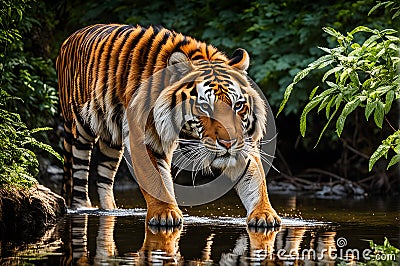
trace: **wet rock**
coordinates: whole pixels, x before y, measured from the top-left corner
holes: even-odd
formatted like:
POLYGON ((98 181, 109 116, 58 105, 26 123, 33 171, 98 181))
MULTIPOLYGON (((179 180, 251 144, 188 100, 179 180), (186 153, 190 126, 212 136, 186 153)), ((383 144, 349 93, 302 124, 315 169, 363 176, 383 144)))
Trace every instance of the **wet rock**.
POLYGON ((64 199, 47 188, 41 185, 36 185, 29 189, 20 189, 8 187, 0 189, 0 232, 1 238, 9 238, 16 239, 29 236, 40 236, 46 229, 49 225, 54 224, 59 217, 63 216, 66 211, 66 207, 64 199))

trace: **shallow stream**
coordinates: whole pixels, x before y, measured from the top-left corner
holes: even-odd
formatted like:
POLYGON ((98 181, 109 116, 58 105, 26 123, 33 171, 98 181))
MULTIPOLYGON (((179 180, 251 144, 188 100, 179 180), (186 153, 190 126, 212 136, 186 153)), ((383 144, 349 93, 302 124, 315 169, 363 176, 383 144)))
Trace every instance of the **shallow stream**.
POLYGON ((3 240, 1 244, 1 262, 8 265, 21 264, 46 265, 83 265, 87 264, 118 265, 156 264, 160 263, 190 265, 253 265, 271 263, 270 265, 294 264, 319 265, 336 265, 338 258, 347 259, 358 257, 362 260, 369 248, 368 239, 381 244, 386 236, 393 245, 400 246, 400 204, 398 198, 377 198, 319 199, 312 196, 293 194, 289 195, 279 194, 270 195, 271 202, 283 219, 283 225, 278 229, 273 230, 259 229, 248 229, 245 224, 245 212, 235 193, 230 193, 210 204, 189 208, 181 208, 185 214, 183 228, 172 228, 145 227, 145 205, 139 191, 116 191, 117 203, 121 208, 114 211, 91 209, 74 211, 69 210, 67 215, 56 225, 50 228, 43 237, 36 239, 27 239, 24 244, 3 240))

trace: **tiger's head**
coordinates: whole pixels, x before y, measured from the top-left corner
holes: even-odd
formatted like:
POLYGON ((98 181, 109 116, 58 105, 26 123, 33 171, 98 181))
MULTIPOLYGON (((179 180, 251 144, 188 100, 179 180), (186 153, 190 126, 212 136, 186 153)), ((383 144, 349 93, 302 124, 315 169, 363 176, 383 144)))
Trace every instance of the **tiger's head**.
POLYGON ((169 87, 163 90, 154 105, 153 113, 155 128, 162 143, 173 146, 179 153, 177 161, 184 167, 190 164, 194 171, 205 170, 222 170, 244 166, 248 157, 254 155, 256 143, 263 137, 266 129, 266 105, 258 93, 252 86, 251 80, 248 79, 246 71, 249 65, 249 55, 244 49, 237 49, 230 60, 209 61, 204 59, 190 60, 183 52, 174 52, 168 60, 169 72, 169 87), (178 147, 171 143, 179 143, 178 147))

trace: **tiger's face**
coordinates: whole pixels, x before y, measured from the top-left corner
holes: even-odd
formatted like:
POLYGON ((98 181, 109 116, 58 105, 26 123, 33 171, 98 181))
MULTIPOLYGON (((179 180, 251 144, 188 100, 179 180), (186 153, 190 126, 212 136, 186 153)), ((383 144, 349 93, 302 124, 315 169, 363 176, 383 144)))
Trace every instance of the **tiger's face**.
MULTIPOLYGON (((197 148, 199 156, 202 156, 203 167, 210 167, 215 170, 223 170, 228 167, 232 167, 242 160, 246 157, 242 150, 245 144, 246 136, 246 130, 249 119, 250 104, 246 94, 241 91, 240 86, 236 81, 232 80, 223 83, 208 79, 194 85, 197 95, 191 96, 192 104, 190 104, 191 116, 187 116, 188 120, 184 124, 180 132, 180 137, 186 140, 198 141, 197 148)), ((188 142, 182 141, 183 144, 188 142)))
MULTIPOLYGON (((160 98, 156 103, 154 114, 156 128, 161 138, 165 141, 174 141, 179 145, 175 148, 178 153, 177 160, 180 166, 186 167, 191 165, 193 171, 211 172, 244 167, 248 157, 256 152, 256 142, 261 139, 265 130, 266 118, 266 107, 258 93, 252 88, 245 71, 248 65, 248 58, 245 63, 246 67, 229 64, 233 60, 240 63, 242 58, 234 58, 227 62, 212 62, 204 60, 185 62, 184 68, 188 69, 171 88, 162 93, 160 98)), ((184 62, 185 58, 179 58, 179 62, 184 62)), ((248 57, 247 53, 240 57, 248 57)))

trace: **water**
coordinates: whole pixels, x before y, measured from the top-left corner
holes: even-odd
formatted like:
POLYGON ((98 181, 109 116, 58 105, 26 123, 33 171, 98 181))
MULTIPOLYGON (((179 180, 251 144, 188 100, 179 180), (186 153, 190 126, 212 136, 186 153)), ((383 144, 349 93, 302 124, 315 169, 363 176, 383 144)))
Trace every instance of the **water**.
POLYGON ((363 251, 369 248, 368 240, 373 240, 378 243, 382 243, 385 235, 393 245, 400 246, 400 205, 397 198, 328 199, 318 199, 304 195, 270 195, 271 202, 283 219, 283 225, 277 230, 255 229, 248 229, 245 224, 245 212, 235 193, 230 193, 211 204, 189 208, 183 208, 185 222, 183 228, 168 228, 146 227, 144 222, 145 216, 144 202, 138 191, 117 191, 118 205, 125 208, 112 211, 92 209, 70 211, 59 223, 49 229, 44 236, 38 239, 27 239, 25 244, 2 240, 1 247, 2 263, 10 265, 17 264, 50 265, 69 264, 124 265, 151 264, 212 265, 255 265, 259 264, 280 265, 306 264, 311 265, 334 265, 337 261, 337 257, 345 257, 348 250, 358 250, 360 258, 363 251))

